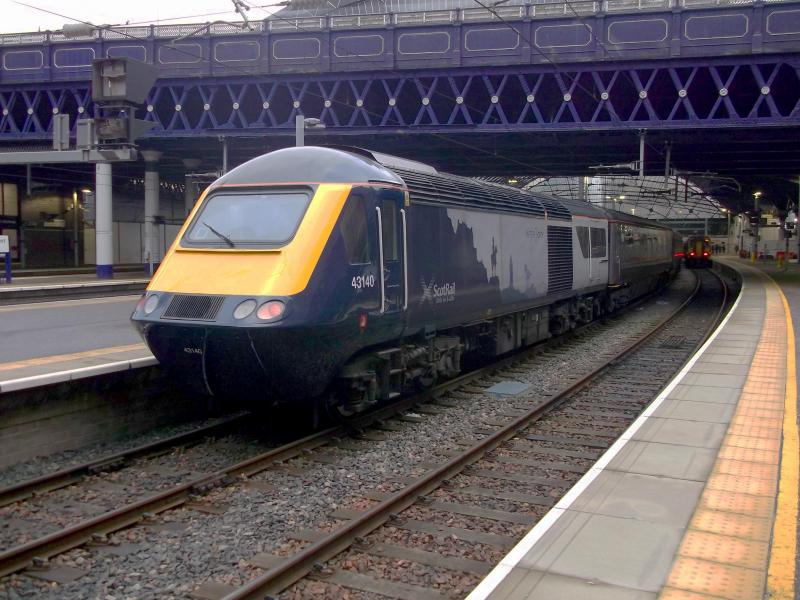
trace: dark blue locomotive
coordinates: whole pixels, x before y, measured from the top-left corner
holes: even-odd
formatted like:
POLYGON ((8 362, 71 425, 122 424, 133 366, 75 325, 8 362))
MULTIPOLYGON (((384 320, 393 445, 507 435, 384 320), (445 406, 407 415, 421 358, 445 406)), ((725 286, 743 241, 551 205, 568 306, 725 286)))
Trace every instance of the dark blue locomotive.
POLYGON ((460 372, 463 356, 498 356, 588 322, 665 283, 675 271, 673 231, 650 221, 599 209, 587 203, 562 201, 506 187, 440 173, 428 165, 354 148, 303 147, 280 150, 248 161, 211 185, 190 215, 132 317, 157 359, 213 395, 246 398, 260 407, 307 400, 324 401, 343 414, 352 414, 413 387, 423 387, 460 372))

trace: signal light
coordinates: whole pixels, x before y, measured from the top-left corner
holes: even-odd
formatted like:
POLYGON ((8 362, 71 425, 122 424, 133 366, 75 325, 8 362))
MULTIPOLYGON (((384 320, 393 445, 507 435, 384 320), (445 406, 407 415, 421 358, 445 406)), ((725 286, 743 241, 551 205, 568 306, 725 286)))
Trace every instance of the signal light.
POLYGON ((277 319, 281 317, 285 310, 285 304, 279 300, 271 300, 266 302, 260 306, 257 312, 257 317, 262 320, 268 321, 277 319))

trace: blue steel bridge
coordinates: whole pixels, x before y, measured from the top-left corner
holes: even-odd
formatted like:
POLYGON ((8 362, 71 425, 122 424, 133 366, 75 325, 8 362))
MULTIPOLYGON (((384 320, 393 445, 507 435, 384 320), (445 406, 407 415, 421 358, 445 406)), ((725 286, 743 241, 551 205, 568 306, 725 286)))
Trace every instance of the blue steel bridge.
MULTIPOLYGON (((797 196, 795 180, 800 171, 800 2, 701 0, 612 0, 533 3, 507 2, 488 10, 473 2, 397 0, 392 4, 362 0, 335 6, 297 2, 267 20, 251 22, 249 29, 226 23, 93 29, 90 36, 68 39, 60 32, 26 33, 0 36, 0 145, 16 147, 48 144, 53 114, 69 113, 74 121, 94 114, 89 83, 92 58, 126 56, 157 65, 160 77, 138 115, 156 125, 141 141, 142 146, 165 152, 159 168, 164 179, 182 180, 185 158, 201 159, 203 168, 219 168, 225 138, 232 166, 260 152, 292 143, 295 115, 319 118, 327 128, 307 133, 307 143, 350 143, 414 157, 449 171, 473 175, 524 174, 590 174, 589 167, 637 160, 640 132, 646 133, 645 169, 648 174, 663 174, 668 153, 676 169, 714 172, 763 187, 767 181, 788 198, 797 196)), ((115 167, 115 172, 140 172, 142 166, 115 167)))

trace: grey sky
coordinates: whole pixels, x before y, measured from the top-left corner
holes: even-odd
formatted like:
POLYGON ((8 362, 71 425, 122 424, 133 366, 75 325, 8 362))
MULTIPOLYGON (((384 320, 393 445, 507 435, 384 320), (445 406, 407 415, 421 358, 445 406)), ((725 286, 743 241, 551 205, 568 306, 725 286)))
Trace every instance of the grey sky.
MULTIPOLYGON (((193 0, 189 2, 166 2, 154 0, 139 0, 135 2, 117 2, 106 0, 82 0, 78 2, 65 2, 61 0, 19 0, 25 4, 70 17, 71 19, 53 15, 10 0, 0 0, 0 33, 12 33, 51 30, 59 30, 66 23, 76 23, 75 19, 95 24, 156 23, 201 23, 218 20, 231 21, 241 21, 241 17, 234 12, 232 0, 193 0)), ((251 0, 248 4, 253 7, 246 15, 252 20, 262 20, 272 11, 257 7, 273 4, 275 0, 251 0)))

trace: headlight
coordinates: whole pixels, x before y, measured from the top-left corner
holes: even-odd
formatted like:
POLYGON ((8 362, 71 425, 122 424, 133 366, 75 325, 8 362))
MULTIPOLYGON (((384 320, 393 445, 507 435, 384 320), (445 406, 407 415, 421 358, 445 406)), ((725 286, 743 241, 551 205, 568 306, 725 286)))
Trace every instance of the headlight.
POLYGON ((234 318, 238 320, 243 319, 250 315, 254 311, 257 304, 255 300, 251 299, 242 302, 236 307, 233 313, 234 318))
POLYGON ((157 307, 159 303, 159 296, 156 294, 151 294, 147 299, 144 304, 143 311, 145 315, 150 315, 157 307))
POLYGON ((257 315, 259 319, 267 321, 276 319, 282 316, 285 310, 285 304, 279 300, 271 300, 261 305, 257 311, 257 315))

